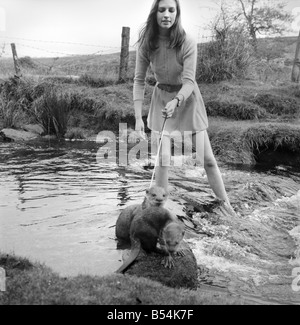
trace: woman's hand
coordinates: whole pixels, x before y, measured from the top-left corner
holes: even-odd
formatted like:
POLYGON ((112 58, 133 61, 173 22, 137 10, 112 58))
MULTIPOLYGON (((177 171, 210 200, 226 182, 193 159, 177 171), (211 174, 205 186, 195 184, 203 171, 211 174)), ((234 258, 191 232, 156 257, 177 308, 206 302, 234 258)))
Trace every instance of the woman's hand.
POLYGON ((172 100, 166 104, 165 108, 162 110, 163 116, 163 118, 171 118, 173 115, 178 103, 178 100, 176 99, 174 99, 172 100))
POLYGON ((146 136, 144 132, 145 130, 144 122, 143 122, 142 118, 136 118, 135 129, 135 131, 130 134, 128 138, 128 142, 131 143, 136 143, 138 139, 139 140, 145 140, 146 138, 146 136))

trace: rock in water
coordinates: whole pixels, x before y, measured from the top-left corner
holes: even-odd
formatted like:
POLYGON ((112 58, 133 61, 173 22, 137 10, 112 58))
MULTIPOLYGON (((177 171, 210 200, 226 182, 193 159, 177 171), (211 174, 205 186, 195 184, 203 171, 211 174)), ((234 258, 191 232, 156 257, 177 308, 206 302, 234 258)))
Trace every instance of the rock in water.
POLYGON ((170 287, 177 288, 197 289, 198 279, 197 265, 195 257, 191 249, 187 243, 183 240, 180 247, 184 252, 186 256, 175 256, 175 266, 170 269, 165 267, 161 264, 162 258, 161 254, 153 253, 149 254, 146 256, 140 255, 137 259, 135 263, 126 271, 126 274, 131 275, 148 278, 152 280, 157 281, 161 283, 170 287))
POLYGON ((0 131, 0 139, 3 141, 25 141, 32 140, 38 137, 38 135, 34 133, 30 132, 23 131, 19 130, 11 129, 2 129, 4 130, 0 131))

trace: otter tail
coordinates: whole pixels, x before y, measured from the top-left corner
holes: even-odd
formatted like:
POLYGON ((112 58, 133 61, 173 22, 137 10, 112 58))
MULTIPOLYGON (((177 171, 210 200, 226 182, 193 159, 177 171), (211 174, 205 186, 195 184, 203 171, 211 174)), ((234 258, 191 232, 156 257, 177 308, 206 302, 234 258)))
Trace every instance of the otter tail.
POLYGON ((131 252, 128 258, 123 264, 115 273, 124 273, 129 266, 135 261, 139 254, 141 250, 141 244, 139 240, 135 240, 132 244, 133 244, 132 247, 131 252))

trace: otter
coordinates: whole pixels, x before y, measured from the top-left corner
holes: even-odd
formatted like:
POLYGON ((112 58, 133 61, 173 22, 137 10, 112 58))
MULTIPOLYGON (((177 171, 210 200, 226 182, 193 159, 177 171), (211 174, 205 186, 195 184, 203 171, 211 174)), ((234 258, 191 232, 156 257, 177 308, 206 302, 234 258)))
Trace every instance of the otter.
POLYGON ((184 252, 178 249, 181 241, 184 235, 184 226, 169 211, 162 207, 151 206, 143 210, 133 218, 130 227, 131 252, 128 258, 116 272, 117 273, 123 273, 135 260, 143 249, 146 253, 155 252, 165 255, 162 263, 166 268, 170 268, 174 266, 174 260, 172 256, 176 254, 184 256, 184 252), (156 247, 159 242, 160 248, 156 247))
POLYGON ((152 186, 151 188, 146 190, 146 194, 142 204, 137 204, 129 206, 122 211, 119 216, 116 223, 115 234, 118 239, 123 241, 130 242, 130 227, 132 220, 134 216, 140 214, 142 210, 154 206, 159 207, 163 207, 168 197, 168 193, 161 187, 156 186, 152 186))

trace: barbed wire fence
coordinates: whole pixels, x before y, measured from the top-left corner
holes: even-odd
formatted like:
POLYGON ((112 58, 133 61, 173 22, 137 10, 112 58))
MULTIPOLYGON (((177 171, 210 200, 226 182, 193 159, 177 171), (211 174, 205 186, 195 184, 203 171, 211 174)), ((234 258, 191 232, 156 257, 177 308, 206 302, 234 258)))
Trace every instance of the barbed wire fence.
POLYGON ((130 27, 123 27, 122 32, 122 41, 119 46, 114 46, 83 43, 40 40, 21 38, 11 38, 0 36, 0 75, 6 76, 22 74, 27 75, 55 75, 74 76, 78 77, 83 74, 88 74, 107 73, 119 79, 126 79, 129 61, 129 52, 135 50, 135 46, 130 44, 130 27), (73 46, 81 49, 84 47, 93 50, 81 51, 76 53, 69 51, 57 50, 58 45, 65 48, 73 46), (107 66, 108 60, 106 54, 113 54, 113 58, 108 59, 112 62, 107 66), (20 68, 18 72, 16 65, 20 68), (37 55, 32 54, 36 51, 37 55), (111 64, 113 63, 113 69, 111 64))
MULTIPOLYGON (((21 38, 17 37, 11 38, 0 35, 0 75, 8 76, 17 73, 15 64, 19 67, 21 74, 27 75, 51 75, 74 76, 79 76, 83 74, 95 74, 99 73, 112 75, 116 78, 122 79, 126 79, 128 70, 128 64, 133 63, 134 59, 130 62, 129 55, 129 51, 135 51, 136 47, 130 43, 130 30, 127 26, 122 28, 122 40, 119 46, 114 46, 74 42, 51 41, 47 40, 21 38), (89 49, 82 51, 75 53, 71 51, 57 50, 60 46, 65 48, 72 47, 89 49), (106 65, 106 54, 114 54, 113 64, 106 65), (15 48, 15 53, 12 53, 12 43, 15 48), (18 62, 13 62, 15 58, 18 62), (38 53, 36 55, 31 53, 38 53)), ((199 45, 199 50, 201 51, 201 46, 214 40, 212 36, 201 36, 199 33, 197 41, 199 45)))

